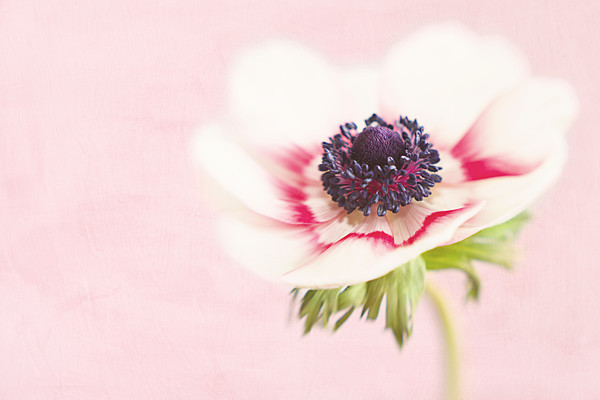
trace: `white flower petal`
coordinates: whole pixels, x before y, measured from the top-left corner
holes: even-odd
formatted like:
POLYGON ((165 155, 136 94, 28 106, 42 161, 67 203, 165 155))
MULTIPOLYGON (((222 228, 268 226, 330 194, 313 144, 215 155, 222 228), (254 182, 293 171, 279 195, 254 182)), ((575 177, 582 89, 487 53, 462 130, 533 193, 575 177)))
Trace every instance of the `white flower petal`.
POLYGON ((345 210, 337 205, 325 191, 321 185, 307 185, 302 189, 307 197, 301 202, 302 207, 297 208, 303 210, 306 215, 309 216, 311 221, 319 223, 329 221, 337 217, 341 214, 346 214, 345 210))
POLYGON ((342 100, 345 104, 347 110, 344 114, 345 118, 341 123, 349 122, 353 122, 360 126, 364 124, 364 120, 368 118, 374 113, 379 113, 378 84, 378 72, 375 67, 365 66, 359 66, 355 67, 346 67, 341 69, 340 74, 343 85, 343 91, 342 100))
POLYGON ((499 37, 480 37, 458 24, 446 24, 422 29, 401 42, 391 50, 384 63, 380 85, 383 113, 388 118, 395 118, 400 114, 417 119, 431 135, 432 141, 438 149, 449 149, 457 142, 494 98, 523 79, 527 73, 526 62, 518 50, 505 40, 499 37))
POLYGON ((284 192, 284 196, 295 216, 285 221, 289 223, 315 223, 328 221, 344 212, 323 188, 321 178, 322 173, 318 168, 322 158, 321 148, 316 152, 308 152, 300 148, 288 151, 281 151, 277 154, 269 154, 267 158, 271 158, 273 162, 272 169, 284 167, 287 173, 282 175, 282 179, 285 183, 279 186, 284 192))
POLYGON ((565 135, 577 112, 577 100, 570 86, 561 81, 537 78, 530 80, 500 97, 487 109, 464 137, 452 150, 453 157, 460 158, 464 165, 464 171, 469 179, 479 179, 497 176, 522 174, 530 171, 538 165, 550 154, 551 146, 555 145, 557 139, 565 135))
POLYGON ((567 144, 563 137, 555 141, 550 150, 551 155, 543 163, 531 172, 523 175, 499 177, 465 182, 460 189, 462 193, 466 190, 473 199, 486 200, 486 205, 480 212, 461 226, 452 242, 461 240, 485 228, 505 222, 523 211, 529 206, 556 181, 562 170, 566 161, 567 151, 567 144))
POLYGON ((290 213, 286 203, 281 197, 281 193, 275 187, 275 178, 265 171, 238 143, 230 139, 227 130, 218 124, 208 124, 200 128, 194 138, 193 145, 193 159, 201 174, 206 176, 223 190, 231 195, 251 210, 261 214, 281 219, 289 218, 290 213))
POLYGON ((566 161, 567 151, 565 135, 577 112, 577 101, 570 87, 562 82, 545 79, 535 79, 503 96, 488 109, 469 133, 453 150, 454 155, 466 159, 465 172, 472 180, 456 186, 456 191, 463 195, 468 191, 468 197, 475 200, 486 200, 486 205, 480 212, 461 227, 453 241, 461 240, 480 230, 506 221, 523 211, 556 181, 566 161), (478 170, 473 168, 479 161, 485 166, 478 170))
POLYGON ((326 223, 319 224, 312 227, 312 230, 318 241, 324 246, 329 246, 347 238, 349 236, 358 236, 371 235, 376 232, 379 235, 387 236, 391 239, 393 234, 387 220, 379 217, 375 214, 371 214, 369 217, 365 217, 361 212, 357 211, 347 214, 345 211, 336 218, 326 223))
MULTIPOLYGON (((373 232, 369 234, 355 234, 349 235, 330 247, 317 257, 303 265, 282 276, 282 281, 297 287, 324 288, 336 287, 364 282, 381 276, 430 249, 447 243, 452 237, 458 227, 480 210, 483 204, 469 206, 450 212, 432 213, 426 225, 420 229, 414 238, 400 246, 396 245, 392 237, 372 227, 364 226, 363 230, 373 232)), ((380 218, 377 222, 381 224, 385 218, 380 218)), ((365 222, 375 221, 366 218, 365 222)))
MULTIPOLYGON (((397 214, 389 213, 386 217, 393 232, 394 242, 397 245, 404 245, 409 244, 418 239, 420 233, 426 231, 430 223, 435 220, 436 211, 424 207, 415 203, 410 204, 401 208, 397 214)), ((452 213, 455 211, 447 211, 447 213, 452 213)))
POLYGON ((292 269, 317 257, 321 250, 312 235, 304 228, 300 226, 280 223, 271 220, 254 218, 246 219, 223 216, 219 222, 219 231, 220 241, 225 251, 233 260, 264 277, 275 279, 288 272, 292 269))
POLYGON ((283 275, 319 257, 323 252, 336 243, 353 238, 381 238, 385 237, 392 243, 391 231, 386 219, 373 216, 366 218, 361 214, 356 212, 351 215, 346 215, 328 223, 317 224, 304 226, 300 225, 287 224, 264 218, 250 212, 237 213, 235 217, 229 216, 222 217, 219 222, 219 231, 224 248, 237 262, 262 275, 274 278, 279 278, 283 275))
POLYGON ((459 208, 476 201, 472 199, 470 191, 463 183, 457 184, 445 184, 443 182, 435 185, 432 190, 432 194, 418 203, 422 207, 435 211, 446 211, 459 208))
MULTIPOLYGON (((294 224, 309 224, 327 221, 340 215, 343 211, 322 188, 318 166, 320 156, 312 156, 301 148, 294 152, 280 153, 277 160, 268 161, 268 157, 263 157, 254 154, 234 140, 228 130, 219 124, 207 124, 198 131, 193 142, 194 161, 201 173, 209 178, 210 182, 205 181, 204 185, 218 185, 209 192, 217 203, 225 202, 228 208, 235 208, 236 203, 226 198, 225 193, 256 213, 284 222, 294 224), (226 193, 219 192, 219 188, 226 193)), ((223 208, 224 204, 217 204, 223 208)))
POLYGON ((312 52, 296 43, 279 40, 273 40, 247 49, 234 65, 230 81, 230 105, 233 116, 238 124, 240 133, 247 140, 257 145, 267 146, 318 143, 336 131, 341 119, 338 77, 329 64, 312 52))

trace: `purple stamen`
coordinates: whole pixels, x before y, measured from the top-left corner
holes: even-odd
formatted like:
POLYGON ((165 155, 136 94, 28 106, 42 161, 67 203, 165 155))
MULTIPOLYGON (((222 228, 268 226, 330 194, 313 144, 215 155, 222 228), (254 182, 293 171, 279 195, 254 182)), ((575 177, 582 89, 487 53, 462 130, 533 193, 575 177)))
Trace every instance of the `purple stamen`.
POLYGON ((339 127, 342 134, 336 134, 327 142, 323 142, 323 155, 319 170, 324 172, 321 178, 324 188, 334 201, 350 213, 358 209, 366 216, 370 215, 372 206, 378 204, 377 215, 384 216, 388 210, 396 214, 401 207, 409 204, 413 200, 420 201, 431 194, 431 189, 436 183, 441 181, 441 177, 435 173, 442 168, 435 165, 440 160, 438 152, 427 141, 429 135, 423 132, 423 127, 419 126, 416 120, 412 121, 405 117, 395 121, 392 126, 374 113, 366 122, 366 127, 359 134, 355 123, 347 123, 339 127))

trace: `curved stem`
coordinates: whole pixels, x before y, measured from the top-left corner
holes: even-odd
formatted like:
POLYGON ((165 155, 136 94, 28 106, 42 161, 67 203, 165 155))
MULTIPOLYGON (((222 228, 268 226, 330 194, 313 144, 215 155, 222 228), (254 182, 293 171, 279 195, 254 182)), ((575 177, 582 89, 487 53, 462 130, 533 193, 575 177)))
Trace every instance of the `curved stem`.
POLYGON ((428 282, 426 282, 425 289, 435 305, 444 333, 446 353, 446 391, 445 395, 447 400, 461 400, 460 388, 461 384, 460 367, 460 347, 458 342, 457 331, 451 316, 451 312, 445 299, 439 291, 428 282))

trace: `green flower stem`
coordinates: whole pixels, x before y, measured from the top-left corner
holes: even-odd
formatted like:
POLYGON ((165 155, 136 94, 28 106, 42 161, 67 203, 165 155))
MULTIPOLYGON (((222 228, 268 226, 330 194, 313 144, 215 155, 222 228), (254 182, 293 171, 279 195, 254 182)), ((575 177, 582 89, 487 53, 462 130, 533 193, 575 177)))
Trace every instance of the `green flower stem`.
POLYGON ((430 282, 426 282, 425 290, 432 300, 436 308, 444 333, 446 352, 446 391, 445 395, 447 400, 461 400, 460 388, 461 384, 460 367, 460 349, 456 327, 452 319, 451 312, 448 306, 448 303, 444 297, 430 282))

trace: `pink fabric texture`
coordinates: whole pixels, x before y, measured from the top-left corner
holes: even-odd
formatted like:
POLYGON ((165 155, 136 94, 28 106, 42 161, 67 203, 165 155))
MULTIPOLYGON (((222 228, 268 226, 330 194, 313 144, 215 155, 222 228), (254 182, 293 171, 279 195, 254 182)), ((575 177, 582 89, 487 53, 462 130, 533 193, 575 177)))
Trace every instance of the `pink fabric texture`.
MULTIPOLYGON (((463 334, 465 394, 469 399, 586 399, 600 397, 596 376, 600 363, 600 319, 597 312, 598 263, 594 232, 599 219, 596 203, 600 200, 596 103, 600 102, 600 54, 594 40, 600 33, 595 20, 600 8, 595 2, 474 2, 462 0, 347 2, 199 1, 6 1, 0 7, 0 399, 287 399, 441 398, 443 354, 436 316, 426 300, 418 307, 413 336, 401 352, 381 324, 352 320, 335 335, 316 330, 303 339, 301 325, 290 316, 289 288, 260 279, 236 265, 220 251, 214 238, 215 219, 201 198, 188 148, 195 128, 223 112, 228 68, 243 47, 273 36, 292 39, 320 52, 334 63, 378 63, 390 46, 424 24, 455 19, 482 34, 501 34, 519 46, 531 61, 533 74, 561 78, 573 83, 581 102, 580 115, 569 136, 570 158, 561 180, 534 209, 534 218, 521 237, 522 256, 513 272, 482 265, 483 295, 478 304, 463 304, 464 276, 447 271, 434 276, 452 301, 463 334)), ((481 164, 481 174, 495 173, 490 162, 481 164)))

